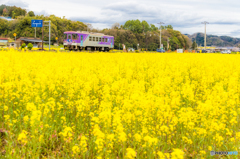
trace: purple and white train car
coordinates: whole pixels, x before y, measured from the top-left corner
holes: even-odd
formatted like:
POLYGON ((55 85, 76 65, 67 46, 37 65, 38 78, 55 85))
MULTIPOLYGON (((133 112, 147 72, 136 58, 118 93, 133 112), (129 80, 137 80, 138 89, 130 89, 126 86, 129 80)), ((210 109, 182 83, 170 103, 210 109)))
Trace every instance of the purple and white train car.
POLYGON ((87 32, 81 31, 83 32, 77 31, 78 32, 72 31, 66 31, 68 32, 64 32, 64 48, 70 50, 76 50, 74 51, 80 50, 80 51, 84 49, 86 50, 93 51, 108 51, 114 48, 114 38, 113 36, 105 35, 101 33, 95 33, 87 32))

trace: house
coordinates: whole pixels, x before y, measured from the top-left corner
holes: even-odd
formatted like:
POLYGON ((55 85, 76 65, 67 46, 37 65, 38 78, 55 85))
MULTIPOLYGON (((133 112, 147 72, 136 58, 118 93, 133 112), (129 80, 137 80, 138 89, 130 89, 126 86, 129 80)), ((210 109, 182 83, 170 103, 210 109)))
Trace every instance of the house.
POLYGON ((7 47, 9 39, 7 38, 0 38, 0 47, 7 47))
POLYGON ((0 16, 0 19, 3 19, 9 21, 15 20, 10 17, 6 17, 0 16))
POLYGON ((16 42, 16 46, 19 47, 24 43, 26 44, 26 46, 30 43, 34 44, 33 45, 33 47, 37 48, 41 48, 42 46, 42 39, 38 38, 28 37, 21 37, 17 39, 16 42))

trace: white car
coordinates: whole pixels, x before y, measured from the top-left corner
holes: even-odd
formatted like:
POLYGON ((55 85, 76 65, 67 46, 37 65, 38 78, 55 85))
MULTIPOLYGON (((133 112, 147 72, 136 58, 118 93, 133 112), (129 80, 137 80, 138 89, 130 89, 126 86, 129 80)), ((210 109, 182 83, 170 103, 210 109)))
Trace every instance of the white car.
POLYGON ((231 54, 231 51, 229 50, 225 50, 220 53, 224 54, 231 54))

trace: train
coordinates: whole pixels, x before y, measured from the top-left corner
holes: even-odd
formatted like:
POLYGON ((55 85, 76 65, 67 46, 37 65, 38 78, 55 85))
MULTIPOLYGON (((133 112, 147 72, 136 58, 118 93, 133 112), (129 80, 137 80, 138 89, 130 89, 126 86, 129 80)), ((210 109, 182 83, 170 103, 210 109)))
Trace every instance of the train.
POLYGON ((101 33, 95 33, 84 31, 68 31, 64 32, 64 42, 63 40, 64 47, 66 50, 75 51, 80 51, 84 50, 93 51, 102 51, 107 52, 113 49, 114 49, 114 38, 113 36, 105 35, 101 33))

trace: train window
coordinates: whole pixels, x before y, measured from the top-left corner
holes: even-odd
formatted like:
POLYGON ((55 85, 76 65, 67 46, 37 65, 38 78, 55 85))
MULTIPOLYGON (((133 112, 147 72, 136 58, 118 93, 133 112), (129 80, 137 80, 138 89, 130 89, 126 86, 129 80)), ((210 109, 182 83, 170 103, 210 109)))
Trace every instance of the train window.
POLYGON ((64 39, 67 39, 67 34, 64 34, 64 39))
POLYGON ((72 34, 72 38, 73 40, 77 40, 78 39, 78 35, 76 34, 72 34))
POLYGON ((83 35, 81 35, 81 41, 83 41, 83 35))
POLYGON ((102 38, 102 42, 104 42, 104 38, 102 38))
POLYGON ((111 42, 112 44, 112 40, 111 38, 111 42))
POLYGON ((70 34, 68 34, 68 39, 72 39, 72 35, 70 34))
POLYGON ((90 35, 89 40, 90 41, 92 41, 92 37, 90 35))
POLYGON ((96 37, 96 41, 98 42, 98 37, 96 37))
POLYGON ((101 36, 99 39, 99 42, 101 42, 102 38, 101 40, 101 36))
POLYGON ((105 38, 105 42, 108 42, 108 40, 109 39, 105 38))
POLYGON ((93 37, 93 41, 95 41, 95 37, 93 37))

